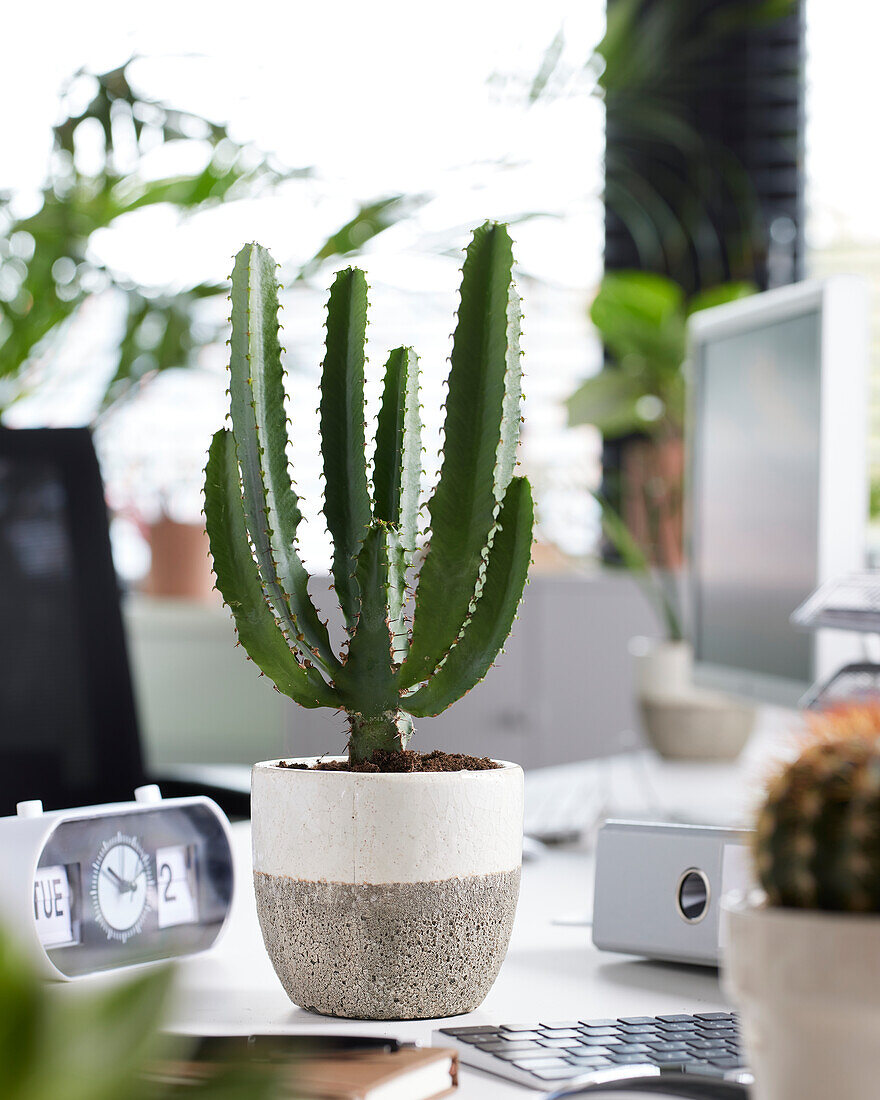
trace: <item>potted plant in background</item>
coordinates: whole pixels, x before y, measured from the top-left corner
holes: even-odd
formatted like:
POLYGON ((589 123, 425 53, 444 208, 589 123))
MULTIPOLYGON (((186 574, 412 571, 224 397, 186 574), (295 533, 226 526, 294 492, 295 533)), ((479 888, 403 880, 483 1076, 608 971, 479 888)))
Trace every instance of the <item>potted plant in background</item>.
POLYGON ((682 563, 682 498, 685 383, 682 368, 686 354, 687 319, 697 311, 754 293, 754 285, 741 282, 725 283, 687 299, 683 288, 668 277, 641 271, 607 272, 589 311, 609 357, 602 370, 584 381, 567 400, 569 425, 592 424, 609 440, 626 440, 619 488, 621 517, 650 562, 667 571, 678 570, 682 563))
POLYGON ((634 686, 644 731, 650 745, 662 756, 673 759, 710 760, 736 758, 746 745, 754 726, 754 709, 723 694, 698 688, 693 681, 693 647, 683 634, 680 581, 676 574, 653 568, 645 552, 620 516, 600 494, 596 498, 601 508, 603 532, 623 565, 642 588, 665 633, 660 638, 634 637, 630 642, 634 686))
POLYGON ((684 289, 669 277, 642 271, 607 272, 589 312, 610 357, 601 372, 585 380, 567 402, 570 425, 593 424, 606 439, 625 441, 619 486, 620 512, 603 496, 599 496, 604 533, 620 561, 641 584, 665 631, 662 639, 634 638, 631 645, 635 685, 644 731, 651 745, 664 757, 696 759, 734 758, 744 748, 753 727, 754 711, 720 694, 699 690, 692 685, 693 651, 682 630, 680 572, 683 562, 683 502, 686 334, 688 318, 697 311, 751 294, 755 288, 746 282, 725 283, 687 298, 684 289))
POLYGON ((330 292, 320 406, 325 485, 324 516, 334 543, 333 579, 345 624, 345 649, 340 655, 313 604, 296 542, 301 513, 289 473, 275 265, 264 248, 248 244, 237 256, 232 278, 231 429, 216 432, 206 471, 206 518, 218 587, 234 615, 241 644, 277 688, 305 707, 330 706, 346 713, 349 758, 260 762, 253 772, 252 806, 255 888, 264 941, 281 982, 295 1004, 321 1013, 362 1018, 430 1018, 474 1010, 488 992, 506 953, 519 888, 522 824, 522 772, 512 763, 408 751, 413 718, 438 714, 484 678, 509 633, 528 575, 534 510, 528 480, 514 475, 521 403, 520 303, 512 280, 512 248, 505 226, 488 223, 475 232, 465 258, 449 378, 442 471, 429 502, 430 536, 413 594, 409 569, 416 542, 422 472, 417 359, 412 349, 396 348, 388 357, 371 464, 366 461, 364 400, 367 281, 357 268, 338 273, 330 292))
POLYGON ((841 708, 813 720, 813 735, 799 756, 773 776, 757 816, 753 845, 754 870, 761 889, 746 897, 732 895, 725 900, 726 943, 725 948, 726 984, 740 1008, 748 1061, 755 1074, 754 1100, 825 1100, 829 1097, 867 1097, 876 1095, 880 1072, 880 705, 841 708))

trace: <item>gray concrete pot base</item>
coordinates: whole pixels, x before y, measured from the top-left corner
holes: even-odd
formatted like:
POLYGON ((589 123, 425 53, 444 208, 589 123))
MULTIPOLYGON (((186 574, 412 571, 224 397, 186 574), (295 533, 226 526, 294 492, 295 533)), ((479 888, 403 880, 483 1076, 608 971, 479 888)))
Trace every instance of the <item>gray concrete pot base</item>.
POLYGON ((284 877, 255 872, 257 907, 266 950, 291 1001, 306 1009, 327 1015, 367 1019, 415 1019, 453 1016, 474 1010, 484 1000, 498 974, 509 944, 519 890, 520 869, 514 871, 431 882, 372 885, 303 882, 284 877))

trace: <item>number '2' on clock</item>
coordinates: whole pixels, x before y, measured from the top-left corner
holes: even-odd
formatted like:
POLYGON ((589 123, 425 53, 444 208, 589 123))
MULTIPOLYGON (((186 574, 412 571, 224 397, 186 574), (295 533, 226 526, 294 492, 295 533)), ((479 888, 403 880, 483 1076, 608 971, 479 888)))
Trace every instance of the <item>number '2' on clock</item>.
POLYGON ((198 919, 194 888, 194 853, 191 846, 176 846, 156 849, 157 891, 157 915, 159 928, 194 922, 198 919))

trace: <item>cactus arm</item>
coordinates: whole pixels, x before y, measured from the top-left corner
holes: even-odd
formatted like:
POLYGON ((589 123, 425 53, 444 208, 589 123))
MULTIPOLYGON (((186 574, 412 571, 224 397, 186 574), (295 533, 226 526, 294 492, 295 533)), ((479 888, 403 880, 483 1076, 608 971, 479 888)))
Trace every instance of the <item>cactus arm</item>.
POLYGON ((496 657, 509 633, 521 599, 528 572, 532 540, 533 508, 530 486, 525 478, 517 477, 510 481, 499 516, 499 525, 489 554, 481 593, 471 617, 462 634, 437 672, 414 693, 401 699, 401 707, 410 714, 419 717, 434 716, 440 713, 483 679, 496 657))
POLYGON ((418 357, 412 349, 400 347, 391 352, 386 365, 382 403, 377 424, 374 470, 374 510, 376 517, 399 526, 401 544, 408 555, 413 553, 415 545, 421 475, 421 425, 419 403, 418 357))
MULTIPOLYGON (((399 675, 402 689, 427 679, 450 649, 467 621, 473 599, 478 595, 485 554, 495 524, 497 461, 505 403, 512 408, 514 399, 504 400, 511 348, 518 343, 518 311, 510 310, 512 255, 510 238, 504 226, 487 224, 476 230, 464 263, 458 321, 454 337, 446 412, 444 456, 438 483, 430 502, 431 543, 419 577, 411 649, 399 675)), ((502 464, 506 469, 511 460, 511 430, 508 424, 502 464)))
POLYGON ((373 481, 374 489, 374 512, 377 517, 395 525, 400 537, 396 545, 389 547, 389 588, 388 611, 393 643, 392 652, 394 663, 399 666, 406 657, 409 641, 403 612, 406 596, 406 571, 415 550, 421 476, 421 426, 419 396, 418 357, 412 349, 400 347, 391 352, 386 365, 382 403, 377 425, 373 481))
POLYGON ((330 292, 327 317, 326 353, 322 370, 320 412, 325 491, 324 515, 334 544, 333 567, 334 583, 349 633, 353 630, 358 617, 358 587, 354 575, 358 552, 371 520, 371 509, 366 476, 364 414, 364 383, 367 288, 364 273, 356 268, 338 273, 330 292))
POLYGON ((398 536, 389 545, 389 574, 388 607, 389 625, 392 641, 392 658, 396 668, 403 664, 409 648, 409 636, 404 611, 407 593, 406 580, 406 573, 408 565, 408 556, 398 536))
POLYGON ((321 622, 307 591, 308 577, 295 549, 296 532, 302 515, 290 478, 286 454, 287 438, 283 376, 277 322, 278 303, 274 261, 268 251, 258 245, 245 245, 237 255, 233 271, 230 387, 233 428, 241 470, 247 521, 270 602, 291 643, 308 659, 316 659, 328 672, 338 667, 325 624, 321 622))
POLYGON ((353 759, 367 759, 374 748, 382 748, 397 751, 404 747, 399 722, 399 703, 392 657, 392 627, 389 617, 389 604, 392 600, 393 580, 392 560, 400 553, 400 543, 394 527, 379 519, 370 524, 357 558, 356 579, 361 596, 358 620, 349 644, 347 659, 338 676, 340 694, 352 720, 350 747, 353 759))
POLYGON ((521 425, 522 383, 522 352, 520 346, 521 324, 521 301, 512 280, 509 287, 508 314, 508 335, 507 354, 500 436, 496 457, 495 490, 496 501, 502 502, 514 472, 521 425))
POLYGON ((205 494, 205 517, 218 588, 234 617, 240 641, 250 657, 275 684, 279 690, 307 709, 322 706, 340 707, 340 699, 316 669, 300 665, 266 602, 258 568, 251 551, 243 508, 235 442, 231 432, 221 428, 212 439, 206 471, 205 494))

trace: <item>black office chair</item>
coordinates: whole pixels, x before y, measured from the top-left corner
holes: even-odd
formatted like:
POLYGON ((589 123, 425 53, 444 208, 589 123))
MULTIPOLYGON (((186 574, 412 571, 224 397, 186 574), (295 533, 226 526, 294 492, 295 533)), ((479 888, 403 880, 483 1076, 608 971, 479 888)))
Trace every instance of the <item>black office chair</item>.
POLYGON ((146 782, 160 782, 165 795, 206 793, 216 799, 231 816, 249 815, 248 795, 207 784, 147 776, 144 768, 100 472, 88 429, 13 430, 0 427, 0 816, 14 813, 17 801, 40 797, 47 809, 131 799, 134 788, 146 782))

